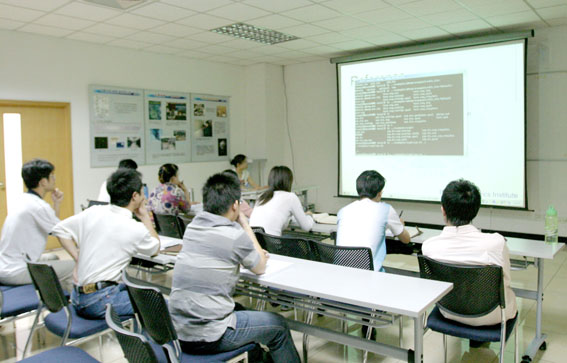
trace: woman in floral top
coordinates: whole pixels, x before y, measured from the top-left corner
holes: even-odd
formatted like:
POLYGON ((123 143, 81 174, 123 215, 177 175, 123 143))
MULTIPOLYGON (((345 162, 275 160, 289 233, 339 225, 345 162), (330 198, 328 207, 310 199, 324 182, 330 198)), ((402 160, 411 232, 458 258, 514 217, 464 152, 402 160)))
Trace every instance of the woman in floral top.
POLYGON ((155 214, 161 214, 176 215, 180 213, 188 213, 192 204, 198 204, 196 203, 191 203, 190 194, 183 182, 178 179, 178 166, 174 164, 165 164, 160 167, 158 174, 159 180, 161 184, 156 187, 149 196, 149 207, 155 214))

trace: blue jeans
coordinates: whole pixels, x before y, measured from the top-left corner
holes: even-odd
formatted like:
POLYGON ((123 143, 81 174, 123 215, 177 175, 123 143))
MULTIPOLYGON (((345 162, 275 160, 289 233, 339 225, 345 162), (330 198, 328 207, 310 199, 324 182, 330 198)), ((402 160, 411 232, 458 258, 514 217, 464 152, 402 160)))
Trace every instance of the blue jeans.
POLYGON ((124 284, 118 284, 120 285, 110 286, 89 294, 79 294, 76 288, 73 289, 71 295, 71 300, 78 314, 79 315, 85 318, 94 319, 103 319, 105 316, 106 308, 106 304, 111 304, 116 312, 121 317, 126 317, 133 316, 134 314, 129 297, 124 284))
POLYGON ((192 354, 206 354, 218 352, 230 351, 236 349, 249 343, 260 343, 266 345, 270 350, 270 355, 275 363, 300 362, 300 357, 294 345, 292 337, 285 321, 280 315, 274 313, 253 311, 235 311, 236 319, 236 328, 234 329, 229 327, 218 341, 209 343, 185 342, 181 342, 182 349, 192 354))

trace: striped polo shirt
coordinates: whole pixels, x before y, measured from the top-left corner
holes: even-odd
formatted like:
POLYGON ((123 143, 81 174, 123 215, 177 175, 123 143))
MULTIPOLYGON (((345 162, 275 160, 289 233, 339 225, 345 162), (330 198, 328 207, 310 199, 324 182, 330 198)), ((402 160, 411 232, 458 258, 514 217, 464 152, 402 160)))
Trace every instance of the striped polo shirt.
POLYGON ((169 307, 172 319, 180 340, 194 342, 213 342, 221 338, 228 327, 236 328, 236 317, 233 313, 234 307, 233 293, 239 277, 240 264, 249 269, 255 267, 261 259, 249 237, 239 224, 224 217, 203 211, 196 216, 186 229, 183 239, 183 247, 179 254, 175 265, 169 307))

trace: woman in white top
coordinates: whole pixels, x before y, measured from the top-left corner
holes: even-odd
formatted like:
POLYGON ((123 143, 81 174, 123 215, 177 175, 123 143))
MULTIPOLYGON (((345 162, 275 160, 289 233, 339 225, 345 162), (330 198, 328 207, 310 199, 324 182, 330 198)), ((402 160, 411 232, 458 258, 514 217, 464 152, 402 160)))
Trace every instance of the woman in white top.
POLYGON ((296 194, 291 192, 293 177, 292 171, 287 166, 274 166, 269 173, 268 190, 261 195, 253 209, 250 219, 250 226, 263 227, 266 233, 272 235, 281 236, 283 230, 289 222, 292 215, 302 229, 308 231, 312 228, 314 222, 310 212, 305 213, 299 199, 296 194))
POLYGON ((261 187, 257 185, 251 177, 249 171, 247 170, 248 166, 247 157, 242 154, 237 154, 231 161, 231 165, 233 165, 234 170, 237 174, 240 181, 241 187, 244 188, 261 189, 261 187))

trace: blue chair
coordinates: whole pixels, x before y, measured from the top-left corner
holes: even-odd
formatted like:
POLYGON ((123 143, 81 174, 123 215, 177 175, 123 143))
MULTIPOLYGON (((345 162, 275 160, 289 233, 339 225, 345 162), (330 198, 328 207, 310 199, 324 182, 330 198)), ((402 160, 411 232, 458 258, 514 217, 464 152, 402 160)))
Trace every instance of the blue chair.
POLYGON ((66 346, 61 346, 32 356, 19 362, 32 363, 58 363, 63 362, 86 363, 98 363, 98 361, 81 349, 76 347, 66 346))
POLYGON ((102 335, 108 332, 108 327, 104 319, 86 319, 78 315, 63 291, 54 270, 50 265, 32 262, 27 260, 28 268, 35 288, 40 297, 40 303, 24 351, 24 358, 28 350, 28 347, 42 311, 45 306, 51 313, 44 318, 45 327, 51 332, 61 337, 61 346, 68 344, 75 344, 85 340, 81 338, 93 338, 99 335, 99 347, 102 357, 102 335), (67 343, 68 338, 75 339, 75 341, 67 343))
POLYGON ((189 354, 181 351, 180 344, 168 310, 167 304, 161 292, 156 288, 137 285, 128 280, 127 274, 123 271, 123 281, 126 285, 134 311, 144 331, 153 341, 163 348, 162 352, 154 350, 158 362, 166 362, 168 358, 172 362, 189 362, 193 363, 198 362, 223 362, 241 357, 247 359, 248 352, 256 348, 256 344, 248 344, 232 351, 224 352, 216 354, 189 354))
POLYGON ((515 362, 518 362, 518 338, 517 329, 514 329, 517 320, 517 316, 506 321, 505 314, 505 294, 502 267, 493 265, 467 265, 443 263, 418 254, 418 259, 420 270, 420 276, 423 278, 453 283, 453 289, 439 301, 427 319, 427 328, 443 334, 444 355, 445 363, 447 359, 447 335, 483 342, 501 342, 499 362, 503 362, 505 344, 513 330, 515 331, 515 362), (495 310, 500 308, 501 318, 501 323, 489 326, 472 326, 460 323, 446 318, 442 315, 441 311, 462 317, 481 317, 495 310))

